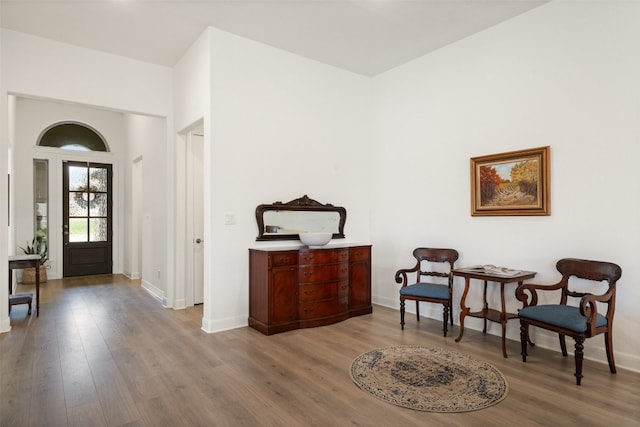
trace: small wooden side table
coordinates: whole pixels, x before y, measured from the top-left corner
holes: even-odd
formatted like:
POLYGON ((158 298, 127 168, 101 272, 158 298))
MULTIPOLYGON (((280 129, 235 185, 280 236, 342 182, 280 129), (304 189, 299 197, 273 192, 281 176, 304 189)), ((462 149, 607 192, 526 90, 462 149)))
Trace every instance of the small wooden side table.
POLYGON ((503 274, 492 272, 486 272, 480 266, 476 267, 461 268, 452 270, 451 275, 465 278, 465 288, 460 303, 460 329, 459 336, 454 340, 458 342, 462 339, 464 332, 464 321, 467 316, 484 319, 484 324, 483 333, 486 333, 487 325, 487 320, 501 324, 502 330, 502 346, 503 356, 507 358, 505 337, 506 333, 506 325, 508 320, 519 316, 513 313, 507 313, 506 309, 504 289, 506 283, 518 283, 519 286, 523 284, 523 281, 534 277, 537 272, 527 271, 519 271, 504 269, 508 273, 503 274), (483 300, 483 310, 476 312, 471 312, 469 307, 466 306, 466 299, 469 289, 471 279, 476 279, 484 281, 483 300), (488 281, 500 283, 501 310, 489 309, 487 301, 487 285, 488 281))

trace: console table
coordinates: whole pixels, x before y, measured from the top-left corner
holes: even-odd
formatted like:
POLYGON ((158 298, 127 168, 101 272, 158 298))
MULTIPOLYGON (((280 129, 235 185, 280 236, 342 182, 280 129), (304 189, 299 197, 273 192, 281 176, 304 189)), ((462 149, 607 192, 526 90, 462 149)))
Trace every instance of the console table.
POLYGON ((8 279, 9 293, 13 294, 12 277, 12 270, 14 269, 35 268, 36 303, 36 316, 39 316, 39 304, 40 300, 39 296, 40 286, 40 278, 39 269, 41 256, 37 254, 31 254, 29 255, 16 255, 8 257, 8 263, 9 273, 8 279))
POLYGON ((342 246, 311 249, 307 247, 293 248, 249 249, 249 326, 267 335, 298 329, 332 324, 356 316, 371 313, 371 246, 360 246, 342 245, 342 246))
POLYGON ((459 336, 454 340, 458 342, 462 339, 464 332, 464 323, 465 317, 469 316, 484 319, 483 333, 486 333, 487 325, 487 320, 501 324, 502 330, 502 346, 503 356, 507 358, 505 337, 506 333, 506 325, 509 319, 518 318, 517 314, 506 312, 504 288, 507 283, 517 283, 522 286, 523 281, 534 277, 537 272, 527 271, 519 271, 515 272, 512 270, 507 274, 491 273, 482 271, 480 267, 467 267, 452 270, 451 275, 465 278, 465 288, 460 303, 460 329, 459 336), (471 279, 476 279, 484 282, 483 297, 483 310, 472 313, 466 305, 466 299, 469 289, 471 279), (487 285, 488 281, 500 284, 501 310, 489 309, 487 301, 487 285))

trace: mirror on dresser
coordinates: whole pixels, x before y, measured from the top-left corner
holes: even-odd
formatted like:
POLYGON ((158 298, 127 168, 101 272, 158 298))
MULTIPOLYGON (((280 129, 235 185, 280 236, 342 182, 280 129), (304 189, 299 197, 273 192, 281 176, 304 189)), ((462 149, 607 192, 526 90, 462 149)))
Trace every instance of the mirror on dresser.
POLYGON ((259 232, 256 241, 279 240, 297 240, 300 233, 309 232, 331 232, 334 238, 344 238, 344 227, 346 220, 346 209, 342 207, 337 207, 330 204, 323 204, 305 195, 299 198, 286 203, 278 202, 270 204, 261 204, 256 209, 256 219, 259 232))

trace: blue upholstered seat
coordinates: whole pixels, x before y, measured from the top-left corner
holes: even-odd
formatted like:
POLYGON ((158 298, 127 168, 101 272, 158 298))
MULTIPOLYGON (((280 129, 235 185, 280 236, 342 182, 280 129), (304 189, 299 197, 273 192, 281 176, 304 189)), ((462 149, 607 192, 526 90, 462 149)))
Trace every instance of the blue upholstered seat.
MULTIPOLYGON (((581 314, 578 307, 563 305, 540 305, 538 306, 531 306, 523 308, 519 312, 520 317, 544 322, 544 323, 567 329, 577 333, 583 333, 587 331, 587 318, 581 314)), ((596 327, 601 327, 607 325, 607 319, 602 314, 598 313, 596 320, 596 327)))
POLYGON ((405 286, 400 289, 400 295, 409 296, 419 297, 424 298, 435 298, 445 300, 449 298, 449 289, 447 285, 434 284, 430 283, 416 283, 416 284, 405 286))

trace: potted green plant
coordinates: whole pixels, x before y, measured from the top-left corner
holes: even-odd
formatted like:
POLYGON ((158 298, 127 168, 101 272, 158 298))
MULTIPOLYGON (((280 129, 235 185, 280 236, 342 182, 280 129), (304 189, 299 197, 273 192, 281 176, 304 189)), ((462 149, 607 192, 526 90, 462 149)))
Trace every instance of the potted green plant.
MULTIPOLYGON (((39 269, 40 283, 43 283, 47 281, 47 273, 46 273, 48 257, 48 249, 46 243, 42 237, 36 236, 24 247, 20 247, 24 254, 37 254, 41 256, 39 269)), ((22 284, 31 284, 35 283, 35 268, 24 268, 22 276, 22 284)))

